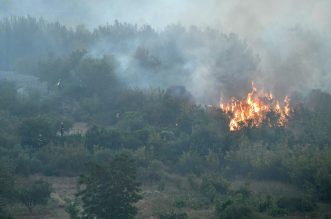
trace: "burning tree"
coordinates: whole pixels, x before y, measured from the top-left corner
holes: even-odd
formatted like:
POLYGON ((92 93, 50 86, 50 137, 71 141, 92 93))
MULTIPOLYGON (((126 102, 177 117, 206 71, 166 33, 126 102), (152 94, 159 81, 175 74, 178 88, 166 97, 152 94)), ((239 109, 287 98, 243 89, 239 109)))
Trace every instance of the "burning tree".
POLYGON ((268 127, 281 126, 279 127, 286 126, 291 109, 290 108, 290 100, 288 96, 285 97, 282 104, 277 100, 273 97, 272 93, 268 92, 263 92, 257 91, 257 88, 252 81, 252 91, 248 93, 246 98, 240 99, 233 98, 228 102, 222 102, 221 100, 220 106, 221 110, 230 118, 229 125, 230 131, 237 131, 245 127, 260 127, 262 123, 266 123, 270 126, 268 127), (271 115, 275 115, 273 120, 271 115))

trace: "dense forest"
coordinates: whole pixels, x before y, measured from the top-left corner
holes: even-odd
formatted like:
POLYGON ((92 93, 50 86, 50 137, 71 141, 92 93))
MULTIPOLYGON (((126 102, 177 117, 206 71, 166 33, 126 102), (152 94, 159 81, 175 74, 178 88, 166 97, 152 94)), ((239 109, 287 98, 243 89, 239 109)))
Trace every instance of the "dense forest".
POLYGON ((254 80, 254 72, 258 70, 259 58, 237 34, 225 34, 210 28, 184 27, 179 24, 169 26, 162 31, 156 31, 150 26, 140 26, 117 21, 91 30, 83 26, 73 28, 28 16, 3 18, 0 22, 0 210, 0 218, 151 218, 170 219, 203 218, 227 219, 256 218, 331 218, 331 96, 327 91, 319 90, 293 91, 289 93, 292 110, 285 127, 270 127, 266 122, 258 127, 247 127, 234 132, 228 129, 229 118, 219 107, 220 92, 223 97, 241 96, 250 89, 250 80, 254 80), (208 65, 209 73, 205 78, 198 74, 208 65))

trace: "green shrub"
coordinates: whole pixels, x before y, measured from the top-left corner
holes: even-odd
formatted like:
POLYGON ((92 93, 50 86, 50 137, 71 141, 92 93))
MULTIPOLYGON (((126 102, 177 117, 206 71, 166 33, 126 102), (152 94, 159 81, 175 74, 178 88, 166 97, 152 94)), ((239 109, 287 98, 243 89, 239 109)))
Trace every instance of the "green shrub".
POLYGON ((42 180, 37 180, 30 184, 19 189, 18 193, 18 197, 19 201, 27 207, 30 212, 32 212, 32 209, 37 205, 46 205, 52 191, 51 185, 46 182, 42 180))
POLYGON ((226 200, 222 202, 216 202, 216 215, 220 215, 227 207, 232 205, 233 203, 234 205, 234 201, 231 199, 227 199, 229 200, 226 200))
POLYGON ((172 212, 167 213, 163 213, 159 214, 159 219, 188 219, 188 217, 187 213, 176 213, 172 211, 172 212))
POLYGON ((181 173, 186 173, 195 174, 199 175, 200 173, 204 172, 204 167, 206 164, 204 157, 194 152, 188 151, 190 152, 183 152, 183 153, 179 158, 177 168, 181 173))
POLYGON ((9 215, 9 211, 8 213, 7 208, 13 201, 13 197, 15 194, 15 190, 14 186, 15 180, 13 172, 13 168, 11 164, 8 161, 0 160, 0 218, 6 218, 4 219, 10 218, 9 215))
POLYGON ((257 216, 254 212, 251 207, 243 205, 239 205, 231 204, 229 205, 231 206, 225 207, 225 209, 220 211, 218 210, 216 211, 216 215, 217 219, 256 219, 257 217, 257 216))
POLYGON ((260 200, 258 204, 258 211, 261 212, 265 212, 273 207, 273 202, 272 197, 268 195, 265 199, 260 200))
POLYGON ((174 206, 177 208, 182 208, 186 207, 186 205, 185 201, 181 200, 177 200, 176 202, 175 200, 174 206))
POLYGON ((48 122, 45 118, 39 117, 35 117, 37 118, 31 118, 23 120, 19 128, 19 134, 21 141, 21 145, 28 148, 35 150, 47 145, 55 136, 55 132, 52 128, 52 126, 49 121, 48 122))
POLYGON ((319 172, 315 178, 316 183, 315 184, 315 189, 317 192, 319 198, 323 201, 327 202, 331 202, 331 173, 328 173, 328 172, 327 168, 331 168, 325 165, 322 172, 321 168, 319 168, 319 172))
POLYGON ((83 214, 82 212, 84 218, 120 218, 133 219, 137 212, 137 207, 134 205, 142 198, 139 193, 140 191, 140 184, 137 180, 137 169, 134 161, 130 155, 122 153, 123 154, 117 154, 110 162, 105 164, 89 163, 87 173, 81 176, 79 182, 79 186, 80 190, 78 196, 82 202, 83 214))
POLYGON ((285 209, 278 208, 276 207, 277 208, 272 208, 269 213, 269 215, 275 217, 279 217, 284 216, 288 214, 288 211, 285 209))
POLYGON ((229 184, 223 177, 216 175, 211 175, 203 177, 202 182, 200 186, 200 191, 207 197, 212 201, 214 201, 214 200, 218 195, 225 194, 229 191, 229 184))
POLYGON ((68 176, 76 176, 83 173, 85 169, 85 164, 88 160, 89 156, 88 152, 83 145, 66 145, 62 146, 58 145, 48 145, 37 152, 36 156, 43 164, 43 168, 42 170, 45 175, 68 176))
POLYGON ((33 158, 29 158, 25 156, 20 156, 16 162, 16 166, 15 171, 16 173, 24 176, 28 176, 32 174, 36 173, 40 171, 42 167, 41 162, 37 159, 33 158))
POLYGON ((300 211, 301 212, 306 212, 313 211, 317 206, 315 200, 311 198, 307 197, 281 197, 277 202, 277 206, 282 209, 284 209, 290 212, 300 211))
POLYGON ((14 216, 13 216, 8 212, 4 209, 0 208, 0 218, 3 219, 14 219, 14 216))
POLYGON ((79 219, 80 217, 80 213, 81 211, 77 202, 71 202, 66 206, 65 211, 69 214, 70 218, 71 219, 79 219))

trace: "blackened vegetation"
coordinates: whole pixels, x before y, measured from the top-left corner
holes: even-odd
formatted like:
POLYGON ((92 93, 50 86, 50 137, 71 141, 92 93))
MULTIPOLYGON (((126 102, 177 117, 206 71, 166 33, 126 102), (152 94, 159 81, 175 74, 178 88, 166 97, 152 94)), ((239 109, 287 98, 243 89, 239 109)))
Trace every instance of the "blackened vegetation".
MULTIPOLYGON (((117 23, 112 26, 101 27, 92 33, 81 28, 71 30, 59 24, 28 18, 2 19, 0 26, 0 67, 7 70, 13 70, 15 65, 18 71, 32 74, 47 84, 47 92, 30 89, 21 94, 12 82, 0 81, 0 217, 8 218, 16 213, 14 208, 8 207, 23 202, 32 212, 35 205, 46 204, 51 188, 44 182, 26 181, 26 185, 15 181, 36 174, 47 176, 80 176, 81 187, 74 204, 68 202, 67 210, 73 218, 85 217, 112 218, 133 218, 137 212, 135 205, 142 198, 140 192, 141 184, 147 187, 156 186, 159 192, 167 192, 167 186, 173 185, 177 176, 185 181, 185 193, 191 198, 175 200, 165 208, 153 213, 160 218, 188 218, 189 209, 215 209, 215 218, 257 218, 262 215, 281 216, 303 212, 318 212, 318 203, 331 203, 331 95, 319 90, 312 90, 308 95, 296 98, 288 124, 285 128, 263 125, 258 128, 245 128, 234 133, 228 130, 228 119, 218 108, 210 108, 195 104, 191 94, 182 86, 175 84, 167 90, 156 88, 141 89, 129 86, 120 73, 116 56, 92 56, 89 51, 102 34, 108 36, 114 50, 136 48, 134 66, 146 68, 146 74, 152 76, 156 72, 165 78, 185 60, 175 58, 180 55, 180 49, 169 42, 169 53, 174 55, 159 60, 144 49, 129 43, 131 34, 156 34, 152 29, 136 30, 135 26, 117 23), (237 179, 249 181, 268 181, 285 183, 299 188, 301 193, 281 197, 254 193, 248 185, 238 188, 231 185, 237 179), (77 124, 86 123, 87 130, 81 128, 79 132, 74 132, 77 124), (45 195, 34 201, 38 195, 45 195), (55 52, 49 55, 47 51, 55 52)), ((230 47, 227 53, 238 52, 240 46, 234 48, 230 47)), ((254 67, 247 63, 248 71, 254 67)))

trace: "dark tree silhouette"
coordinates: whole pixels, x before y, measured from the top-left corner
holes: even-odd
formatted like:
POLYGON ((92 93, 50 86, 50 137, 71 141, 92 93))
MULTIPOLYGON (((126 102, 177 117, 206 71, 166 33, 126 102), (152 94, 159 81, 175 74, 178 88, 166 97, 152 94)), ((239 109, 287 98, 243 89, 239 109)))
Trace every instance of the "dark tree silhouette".
POLYGON ((139 184, 136 179, 136 168, 133 160, 128 155, 122 154, 117 156, 106 166, 93 163, 89 165, 89 170, 87 174, 81 177, 80 184, 82 185, 83 189, 78 195, 81 199, 83 203, 83 217, 90 218, 125 219, 134 218, 137 212, 136 207, 132 205, 142 198, 139 196, 139 184))

